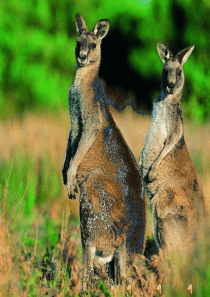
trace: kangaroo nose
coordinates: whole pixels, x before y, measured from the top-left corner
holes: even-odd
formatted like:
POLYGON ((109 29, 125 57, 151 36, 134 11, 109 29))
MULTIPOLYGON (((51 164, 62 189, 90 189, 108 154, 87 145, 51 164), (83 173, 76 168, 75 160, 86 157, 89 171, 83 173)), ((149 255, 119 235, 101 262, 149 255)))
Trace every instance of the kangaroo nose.
POLYGON ((80 53, 79 57, 83 60, 85 60, 87 56, 87 54, 83 52, 81 53, 80 53))
POLYGON ((168 85, 169 88, 172 89, 174 88, 175 84, 171 82, 169 82, 168 85))

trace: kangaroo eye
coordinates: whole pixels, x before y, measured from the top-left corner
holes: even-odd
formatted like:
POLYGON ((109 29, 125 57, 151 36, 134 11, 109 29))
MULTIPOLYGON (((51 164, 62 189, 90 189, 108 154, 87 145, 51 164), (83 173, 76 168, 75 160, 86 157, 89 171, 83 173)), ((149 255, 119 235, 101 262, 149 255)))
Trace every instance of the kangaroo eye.
POLYGON ((94 49, 96 48, 96 44, 95 43, 91 43, 91 48, 94 49))

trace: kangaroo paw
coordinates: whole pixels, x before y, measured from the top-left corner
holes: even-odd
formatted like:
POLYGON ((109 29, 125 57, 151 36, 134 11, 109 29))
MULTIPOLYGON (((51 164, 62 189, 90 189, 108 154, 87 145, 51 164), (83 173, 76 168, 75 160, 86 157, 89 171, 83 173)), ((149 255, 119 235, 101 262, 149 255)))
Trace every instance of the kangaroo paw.
POLYGON ((148 175, 148 181, 151 182, 155 180, 156 178, 156 174, 155 170, 150 170, 149 174, 148 175))
POLYGON ((76 193, 78 193, 78 188, 76 184, 71 184, 73 183, 69 184, 69 182, 67 185, 67 189, 68 195, 70 199, 76 199, 76 193))
POLYGON ((72 199, 76 199, 76 193, 78 193, 78 189, 76 177, 69 172, 68 176, 67 177, 67 185, 66 185, 69 198, 72 199))

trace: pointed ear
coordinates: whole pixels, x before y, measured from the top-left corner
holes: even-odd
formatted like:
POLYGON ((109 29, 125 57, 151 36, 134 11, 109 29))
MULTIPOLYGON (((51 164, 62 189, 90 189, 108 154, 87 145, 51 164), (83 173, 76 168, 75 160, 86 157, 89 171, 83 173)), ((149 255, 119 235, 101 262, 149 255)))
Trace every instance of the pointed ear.
POLYGON ((77 13, 76 16, 76 27, 78 34, 81 34, 82 30, 83 31, 87 32, 88 30, 88 29, 83 18, 81 14, 77 13))
POLYGON ((194 48, 194 46, 190 46, 192 47, 189 47, 179 52, 176 56, 178 57, 180 64, 182 64, 182 65, 187 62, 188 59, 194 48))
POLYGON ((157 44, 157 50, 160 57, 164 64, 170 57, 173 57, 173 55, 168 47, 165 43, 159 41, 157 44))
POLYGON ((98 21, 93 30, 93 33, 98 37, 96 38, 103 39, 105 37, 108 32, 109 28, 109 20, 105 19, 98 21))

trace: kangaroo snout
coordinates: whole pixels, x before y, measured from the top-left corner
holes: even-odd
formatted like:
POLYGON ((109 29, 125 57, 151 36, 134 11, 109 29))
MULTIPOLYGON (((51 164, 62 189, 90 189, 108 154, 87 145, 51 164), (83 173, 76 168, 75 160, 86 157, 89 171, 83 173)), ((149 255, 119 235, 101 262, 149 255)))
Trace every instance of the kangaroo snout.
POLYGON ((173 82, 169 82, 168 85, 169 88, 172 89, 174 88, 175 84, 173 82))
POLYGON ((87 60, 87 53, 85 52, 80 52, 78 58, 79 63, 85 63, 87 60))
POLYGON ((168 93, 173 93, 175 86, 176 85, 172 82, 169 82, 167 86, 167 89, 168 93))
POLYGON ((83 52, 82 51, 79 55, 79 57, 81 60, 85 60, 87 57, 87 53, 83 52))

